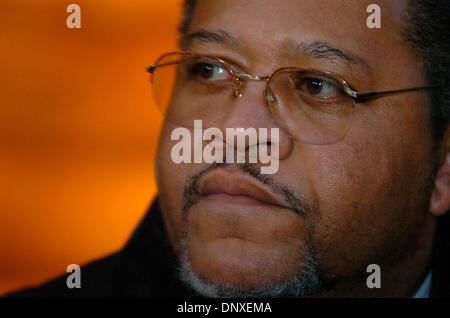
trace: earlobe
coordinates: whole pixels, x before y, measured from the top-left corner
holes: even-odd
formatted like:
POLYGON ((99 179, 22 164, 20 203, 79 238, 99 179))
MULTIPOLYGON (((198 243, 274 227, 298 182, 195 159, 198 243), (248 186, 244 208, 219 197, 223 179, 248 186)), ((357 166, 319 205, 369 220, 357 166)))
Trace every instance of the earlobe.
POLYGON ((431 196, 429 209, 431 214, 435 216, 439 216, 445 214, 450 208, 450 152, 447 152, 445 159, 438 171, 435 181, 432 196, 431 196))

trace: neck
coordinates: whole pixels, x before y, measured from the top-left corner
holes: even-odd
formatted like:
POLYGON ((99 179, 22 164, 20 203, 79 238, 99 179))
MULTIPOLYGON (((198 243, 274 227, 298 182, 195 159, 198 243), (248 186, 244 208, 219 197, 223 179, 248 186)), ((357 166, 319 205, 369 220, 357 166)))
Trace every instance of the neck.
POLYGON ((316 297, 347 297, 351 298, 356 297, 386 297, 390 298, 407 297, 412 297, 424 280, 429 270, 429 266, 436 227, 436 219, 429 214, 427 214, 420 223, 409 241, 404 253, 394 261, 390 261, 380 262, 381 274, 381 288, 368 288, 366 282, 367 277, 372 274, 366 273, 365 275, 342 280, 331 288, 326 289, 319 295, 313 295, 316 297))

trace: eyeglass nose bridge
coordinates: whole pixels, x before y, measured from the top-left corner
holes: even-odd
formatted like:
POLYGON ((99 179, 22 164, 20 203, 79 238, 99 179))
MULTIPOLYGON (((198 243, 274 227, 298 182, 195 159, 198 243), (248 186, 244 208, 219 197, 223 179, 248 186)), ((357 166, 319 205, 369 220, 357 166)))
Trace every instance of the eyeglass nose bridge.
POLYGON ((233 96, 237 98, 241 98, 243 96, 242 92, 242 88, 241 81, 245 80, 264 81, 264 80, 268 82, 270 78, 269 76, 256 76, 244 73, 234 73, 234 79, 235 77, 233 88, 233 96))

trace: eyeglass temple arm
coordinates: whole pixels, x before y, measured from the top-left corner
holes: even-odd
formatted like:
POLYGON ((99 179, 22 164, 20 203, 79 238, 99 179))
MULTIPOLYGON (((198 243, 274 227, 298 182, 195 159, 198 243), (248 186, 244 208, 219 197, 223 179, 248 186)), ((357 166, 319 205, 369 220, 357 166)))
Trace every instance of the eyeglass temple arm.
POLYGON ((346 90, 346 93, 351 97, 357 102, 363 102, 375 97, 382 95, 386 95, 395 93, 413 91, 423 90, 430 89, 435 89, 439 87, 437 86, 429 86, 427 87, 417 87, 402 89, 395 90, 377 91, 363 92, 359 92, 352 90, 346 90))
POLYGON ((151 74, 159 67, 171 65, 179 63, 179 61, 173 61, 175 62, 171 62, 162 64, 152 65, 148 65, 146 68, 147 72, 151 73, 151 74))

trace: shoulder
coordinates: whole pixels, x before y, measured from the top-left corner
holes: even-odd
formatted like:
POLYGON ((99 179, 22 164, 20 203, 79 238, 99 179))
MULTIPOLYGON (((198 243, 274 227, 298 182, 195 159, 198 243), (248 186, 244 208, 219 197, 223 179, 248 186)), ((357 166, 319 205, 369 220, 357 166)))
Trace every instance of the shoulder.
POLYGON ((36 287, 26 288, 7 295, 5 297, 15 298, 38 297, 60 297, 64 298, 81 297, 106 297, 111 296, 113 271, 118 258, 118 253, 116 253, 87 264, 81 267, 80 277, 81 279, 81 288, 67 288, 67 277, 71 274, 69 273, 60 276, 40 286, 36 287))

